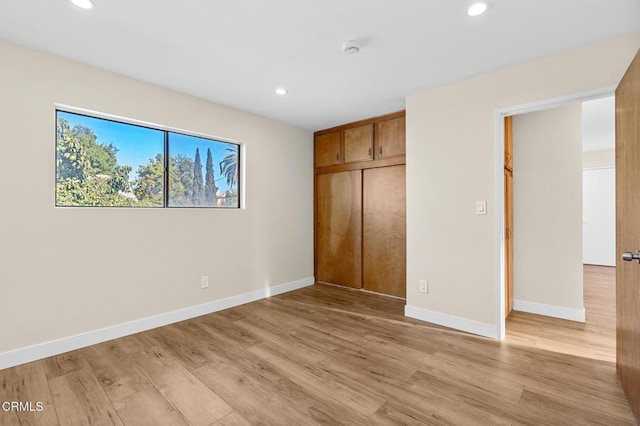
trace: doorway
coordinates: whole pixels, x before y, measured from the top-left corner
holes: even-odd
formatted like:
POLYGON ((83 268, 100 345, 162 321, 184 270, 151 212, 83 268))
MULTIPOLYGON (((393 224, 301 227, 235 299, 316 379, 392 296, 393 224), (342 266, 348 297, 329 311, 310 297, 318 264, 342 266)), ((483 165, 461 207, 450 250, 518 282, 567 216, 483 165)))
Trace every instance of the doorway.
POLYGON ((513 116, 505 117, 505 316, 509 315, 512 305, 514 310, 582 322, 586 321, 583 298, 583 264, 606 266, 615 266, 615 101, 612 96, 513 116))
MULTIPOLYGON (((505 142, 511 142, 508 134, 513 126, 513 149, 505 150, 512 153, 509 170, 514 172, 514 184, 516 195, 513 232, 515 236, 515 299, 513 315, 507 317, 507 340, 551 351, 613 362, 615 358, 615 282, 615 269, 610 266, 615 264, 615 180, 604 177, 613 176, 615 139, 615 107, 613 98, 602 98, 505 118, 505 142), (589 312, 589 323, 578 325, 562 319, 585 322, 585 307, 589 312)), ((511 235, 508 184, 505 188, 506 245, 505 262, 509 260, 508 244, 511 235)), ((507 264, 505 275, 511 269, 507 264)), ((508 285, 504 295, 509 296, 508 285)))
MULTIPOLYGON (((498 266, 500 279, 497 293, 498 339, 504 339, 506 330, 505 325, 507 295, 507 265, 505 260, 507 251, 506 236, 507 222, 506 205, 504 196, 507 183, 504 170, 505 159, 504 140, 505 129, 504 122, 505 117, 519 115, 532 112, 539 112, 553 108, 566 106, 591 100, 612 96, 615 88, 610 87, 550 100, 507 108, 497 111, 496 116, 496 157, 496 164, 501 165, 496 170, 496 185, 500 194, 497 198, 500 202, 497 209, 501 213, 498 218, 498 227, 502 232, 498 247, 498 251, 500 262, 498 266)), ((552 312, 552 316, 561 317, 569 317, 568 319, 580 320, 579 309, 561 310, 552 312)), ((577 254, 578 258, 577 263, 580 269, 580 275, 582 275, 582 254, 580 249, 577 254)), ((517 288, 514 292, 514 299, 515 309, 523 309, 522 304, 518 305, 517 288)), ((514 177, 518 172, 518 166, 516 161, 513 162, 514 177)), ((517 222, 514 226, 514 241, 517 240, 517 222)), ((540 306, 530 304, 528 307, 538 309, 540 306)), ((517 192, 513 200, 517 204, 517 192)), ((579 228, 579 240, 583 239, 579 228)), ((515 250, 514 258, 520 255, 515 250)), ((580 186, 577 191, 581 193, 582 188, 580 186)), ((533 211, 537 206, 531 206, 533 211)), ((581 223, 577 223, 578 229, 581 223)), ((582 209, 581 203, 578 208, 582 209)), ((580 211, 578 217, 582 216, 580 211)), ((584 316, 584 309, 581 315, 584 316)), ((546 308, 551 305, 541 307, 546 308)), ((553 181, 550 185, 554 185, 553 181)))

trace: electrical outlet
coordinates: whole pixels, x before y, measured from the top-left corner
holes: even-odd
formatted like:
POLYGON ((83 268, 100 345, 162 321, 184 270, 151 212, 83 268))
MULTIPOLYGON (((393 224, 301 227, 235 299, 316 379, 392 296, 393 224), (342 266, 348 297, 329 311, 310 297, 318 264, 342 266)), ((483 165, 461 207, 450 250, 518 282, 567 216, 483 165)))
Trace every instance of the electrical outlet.
POLYGON ((208 288, 209 287, 209 283, 208 276, 202 276, 201 279, 201 288, 204 289, 208 288))
POLYGON ((420 280, 419 283, 419 291, 423 293, 428 293, 428 281, 424 280, 420 280))

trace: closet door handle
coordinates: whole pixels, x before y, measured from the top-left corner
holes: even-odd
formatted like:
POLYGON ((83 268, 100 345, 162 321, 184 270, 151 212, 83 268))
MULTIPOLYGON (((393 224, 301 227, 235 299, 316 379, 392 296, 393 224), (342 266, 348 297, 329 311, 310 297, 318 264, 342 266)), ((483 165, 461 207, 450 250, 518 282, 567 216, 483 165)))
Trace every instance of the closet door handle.
POLYGON ((372 158, 372 149, 370 146, 368 149, 368 154, 369 158, 372 158))
POLYGON ((379 154, 382 158, 383 154, 383 148, 381 145, 379 148, 379 154))

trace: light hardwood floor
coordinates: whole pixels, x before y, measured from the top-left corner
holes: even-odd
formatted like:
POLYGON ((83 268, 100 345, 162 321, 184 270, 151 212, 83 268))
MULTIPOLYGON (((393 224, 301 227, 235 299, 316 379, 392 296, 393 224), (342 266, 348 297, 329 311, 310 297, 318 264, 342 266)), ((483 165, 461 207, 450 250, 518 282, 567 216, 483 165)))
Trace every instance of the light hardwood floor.
POLYGON ((507 322, 507 338, 501 343, 404 318, 403 301, 329 286, 318 285, 265 300, 16 367, 0 371, 0 401, 44 401, 45 407, 41 413, 0 412, 0 425, 190 425, 421 424, 476 425, 490 424, 571 425, 593 424, 614 425, 635 424, 615 374, 615 348, 614 269, 585 267, 585 294, 587 325, 515 312, 507 322))

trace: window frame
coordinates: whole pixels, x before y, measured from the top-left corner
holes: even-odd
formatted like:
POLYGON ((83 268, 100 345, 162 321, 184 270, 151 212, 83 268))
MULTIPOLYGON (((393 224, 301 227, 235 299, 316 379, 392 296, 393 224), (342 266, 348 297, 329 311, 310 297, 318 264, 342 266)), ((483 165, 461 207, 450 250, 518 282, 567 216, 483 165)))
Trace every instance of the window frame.
POLYGON ((244 210, 244 166, 245 144, 233 139, 215 136, 207 134, 124 117, 55 103, 54 114, 54 171, 55 175, 54 184, 54 204, 56 208, 101 208, 150 209, 202 209, 225 210, 244 210), (78 115, 110 122, 138 127, 163 132, 163 189, 163 202, 161 206, 118 206, 96 205, 64 205, 58 203, 58 193, 56 185, 58 181, 57 151, 58 145, 57 130, 58 116, 59 112, 78 115), (169 154, 170 150, 169 133, 190 137, 194 137, 207 140, 213 143, 221 143, 237 146, 237 205, 232 207, 200 206, 193 205, 183 206, 169 205, 169 169, 170 161, 169 154))

